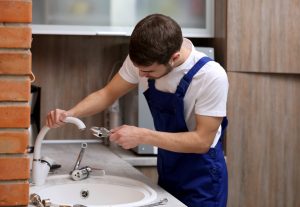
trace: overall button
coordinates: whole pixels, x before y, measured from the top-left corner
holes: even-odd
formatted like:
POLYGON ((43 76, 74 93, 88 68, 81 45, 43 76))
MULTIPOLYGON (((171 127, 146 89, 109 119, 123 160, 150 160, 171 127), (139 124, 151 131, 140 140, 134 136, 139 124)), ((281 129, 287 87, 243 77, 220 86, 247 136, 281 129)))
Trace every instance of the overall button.
POLYGON ((210 169, 210 173, 213 179, 216 181, 220 178, 220 175, 217 167, 213 167, 210 169))
POLYGON ((211 172, 212 174, 216 174, 217 171, 216 167, 212 167, 214 168, 211 168, 211 172))
POLYGON ((209 154, 212 159, 216 159, 216 150, 215 149, 211 149, 209 152, 209 154))

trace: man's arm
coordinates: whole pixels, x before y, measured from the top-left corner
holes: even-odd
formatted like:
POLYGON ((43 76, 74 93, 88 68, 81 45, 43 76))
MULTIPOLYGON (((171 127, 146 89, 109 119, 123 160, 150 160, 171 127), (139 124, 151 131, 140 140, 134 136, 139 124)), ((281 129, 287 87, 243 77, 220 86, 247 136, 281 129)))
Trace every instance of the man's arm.
POLYGON ((137 86, 136 84, 132 84, 126 81, 117 73, 109 83, 103 88, 91 94, 84 99, 69 111, 72 116, 77 117, 83 117, 93 115, 104 110, 110 106, 116 100, 120 97, 124 95, 132 89, 137 86))
POLYGON ((79 118, 93 115, 104 110, 112 104, 116 100, 128 92, 132 89, 137 86, 137 84, 133 84, 126 81, 117 73, 109 83, 103 88, 97 91, 92 93, 85 98, 81 101, 73 108, 67 111, 62 110, 58 109, 51 111, 47 114, 46 125, 50 127, 58 127, 62 125, 65 117, 68 116, 78 117, 79 118))
POLYGON ((153 131, 153 130, 131 126, 124 125, 120 127, 116 128, 112 130, 112 135, 110 136, 110 140, 115 142, 121 146, 126 149, 132 148, 140 144, 149 144, 168 150, 176 152, 191 153, 206 153, 210 148, 213 142, 214 138, 221 123, 223 118, 221 117, 215 117, 196 115, 196 120, 197 124, 194 131, 187 132, 173 133, 153 131))

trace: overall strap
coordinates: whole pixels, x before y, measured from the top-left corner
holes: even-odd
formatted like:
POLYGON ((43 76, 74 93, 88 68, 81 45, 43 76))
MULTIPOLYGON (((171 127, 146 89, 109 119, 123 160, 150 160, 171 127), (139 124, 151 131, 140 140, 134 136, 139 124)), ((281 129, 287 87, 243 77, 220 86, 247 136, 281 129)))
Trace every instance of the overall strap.
POLYGON ((155 79, 148 79, 148 87, 153 89, 154 87, 155 89, 155 79))
POLYGON ((222 130, 221 132, 220 139, 222 141, 224 137, 225 131, 228 125, 228 121, 227 117, 224 117, 221 124, 222 130))
POLYGON ((176 94, 180 97, 184 97, 185 94, 192 80, 194 75, 208 62, 213 60, 212 59, 206 56, 204 57, 203 57, 189 70, 187 74, 185 74, 179 83, 178 87, 177 85, 176 94))

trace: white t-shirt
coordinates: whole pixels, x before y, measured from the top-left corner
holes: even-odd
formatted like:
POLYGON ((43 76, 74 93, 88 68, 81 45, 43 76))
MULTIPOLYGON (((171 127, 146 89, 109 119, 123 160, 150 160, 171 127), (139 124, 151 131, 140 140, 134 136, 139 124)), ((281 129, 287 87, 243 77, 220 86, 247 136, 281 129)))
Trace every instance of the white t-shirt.
MULTIPOLYGON (((222 117, 226 117, 226 107, 228 88, 228 81, 226 72, 217 62, 211 61, 202 67, 202 69, 195 74, 185 95, 184 100, 184 114, 186 123, 189 131, 195 130, 196 123, 195 114, 206 116, 222 117)), ((184 39, 183 47, 190 47, 192 51, 184 63, 172 70, 171 72, 160 78, 155 80, 155 85, 156 89, 164 92, 175 93, 177 86, 184 75, 195 65, 198 60, 206 55, 202 52, 196 51, 193 45, 188 39, 184 39)), ((134 84, 141 82, 144 90, 148 88, 147 78, 143 77, 139 77, 139 71, 137 67, 135 67, 129 57, 128 55, 119 72, 122 78, 127 81, 134 84)), ((220 137, 221 131, 221 126, 220 126, 211 147, 215 147, 220 137)))

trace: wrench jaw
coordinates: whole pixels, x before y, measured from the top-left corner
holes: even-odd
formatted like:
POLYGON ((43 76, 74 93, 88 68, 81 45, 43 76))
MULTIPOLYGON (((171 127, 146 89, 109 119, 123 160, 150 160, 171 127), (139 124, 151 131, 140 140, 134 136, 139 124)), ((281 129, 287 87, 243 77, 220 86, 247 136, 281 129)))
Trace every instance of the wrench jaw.
POLYGON ((91 130, 93 135, 99 138, 108 138, 111 132, 107 129, 103 127, 91 127, 90 130, 91 130))
POLYGON ((90 130, 91 130, 93 135, 99 138, 101 138, 102 133, 101 135, 100 132, 99 127, 91 127, 90 130))

